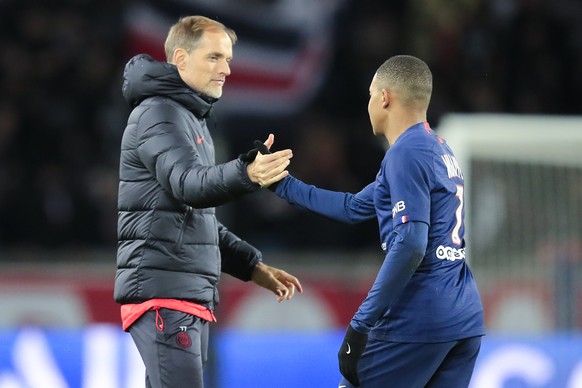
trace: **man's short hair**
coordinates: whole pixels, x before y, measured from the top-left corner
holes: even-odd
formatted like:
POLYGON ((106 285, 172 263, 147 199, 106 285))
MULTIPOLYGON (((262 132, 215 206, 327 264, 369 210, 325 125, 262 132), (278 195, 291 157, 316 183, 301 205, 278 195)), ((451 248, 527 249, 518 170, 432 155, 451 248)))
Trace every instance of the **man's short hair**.
POLYGON ((420 59, 413 56, 405 55, 399 55, 390 58, 379 67, 375 75, 380 88, 387 88, 394 89, 396 93, 400 96, 404 104, 422 104, 428 107, 432 92, 432 74, 427 64, 420 59))
POLYGON ((231 40, 233 45, 236 43, 237 39, 236 33, 231 29, 219 22, 203 16, 184 16, 175 24, 170 29, 164 47, 167 61, 172 63, 174 51, 179 48, 185 49, 188 53, 195 49, 205 31, 225 31, 231 40))

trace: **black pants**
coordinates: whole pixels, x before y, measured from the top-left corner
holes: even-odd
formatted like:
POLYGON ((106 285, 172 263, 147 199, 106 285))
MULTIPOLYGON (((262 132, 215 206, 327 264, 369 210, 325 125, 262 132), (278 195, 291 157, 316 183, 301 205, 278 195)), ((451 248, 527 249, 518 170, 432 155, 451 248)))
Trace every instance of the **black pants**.
POLYGON ((149 311, 137 320, 129 329, 131 335, 146 367, 146 388, 203 388, 203 368, 207 359, 209 322, 192 315, 173 310, 163 308, 155 311, 149 311))

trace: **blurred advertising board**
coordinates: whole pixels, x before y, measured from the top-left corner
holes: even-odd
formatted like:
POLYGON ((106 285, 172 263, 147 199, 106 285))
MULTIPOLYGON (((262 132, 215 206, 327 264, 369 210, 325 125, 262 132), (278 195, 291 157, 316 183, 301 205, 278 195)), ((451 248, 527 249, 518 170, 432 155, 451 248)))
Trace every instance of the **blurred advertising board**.
MULTIPOLYGON (((102 324, 76 329, 42 329, 31 327, 0 331, 0 388, 135 388, 144 386, 144 368, 128 334, 123 332, 115 325, 102 324)), ((224 330, 215 330, 211 358, 208 370, 209 388, 246 387, 250 388, 275 387, 282 388, 299 386, 309 388, 333 387, 340 380, 336 362, 336 353, 343 335, 342 330, 312 331, 275 331, 259 332, 224 330)), ((557 334, 543 337, 523 338, 486 336, 476 367, 471 388, 577 388, 582 387, 582 334, 561 335, 557 334)))

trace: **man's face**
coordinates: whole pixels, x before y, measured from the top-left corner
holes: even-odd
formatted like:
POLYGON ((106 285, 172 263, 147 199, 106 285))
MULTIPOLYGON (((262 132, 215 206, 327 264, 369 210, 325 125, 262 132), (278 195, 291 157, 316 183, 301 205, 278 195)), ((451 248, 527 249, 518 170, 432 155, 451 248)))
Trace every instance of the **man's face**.
POLYGON ((205 31, 198 43, 197 47, 185 55, 184 64, 177 64, 181 77, 187 85, 199 92, 210 97, 216 98, 220 98, 222 94, 222 89, 227 76, 231 74, 229 63, 232 58, 232 42, 227 33, 222 31, 205 31))
POLYGON ((378 136, 384 134, 386 122, 386 113, 384 109, 385 104, 384 100, 386 96, 383 93, 383 89, 380 88, 377 80, 375 75, 370 85, 369 91, 370 95, 368 107, 368 111, 370 120, 372 127, 373 133, 378 136))

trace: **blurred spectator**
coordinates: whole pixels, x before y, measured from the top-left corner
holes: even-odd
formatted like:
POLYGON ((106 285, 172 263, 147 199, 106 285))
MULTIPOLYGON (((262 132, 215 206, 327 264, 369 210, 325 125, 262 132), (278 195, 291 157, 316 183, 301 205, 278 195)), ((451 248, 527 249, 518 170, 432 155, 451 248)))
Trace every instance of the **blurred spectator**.
POLYGON ((94 171, 106 171, 115 178, 117 161, 108 154, 115 154, 121 127, 113 138, 100 125, 104 121, 99 116, 109 103, 111 88, 119 88, 119 67, 121 62, 119 44, 122 31, 121 8, 107 2, 73 1, 5 1, 0 4, 0 42, 3 48, 0 55, 0 87, 7 102, 0 105, 0 148, 2 165, 0 176, 1 200, 0 239, 2 245, 57 248, 96 245, 115 242, 115 224, 110 222, 106 229, 98 227, 106 219, 113 219, 108 213, 116 214, 116 195, 96 197, 91 195, 99 181, 93 179, 94 171))

